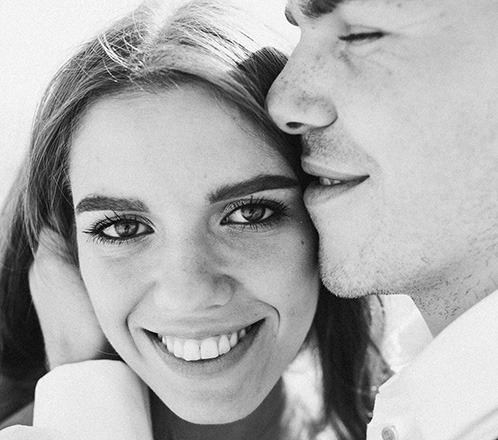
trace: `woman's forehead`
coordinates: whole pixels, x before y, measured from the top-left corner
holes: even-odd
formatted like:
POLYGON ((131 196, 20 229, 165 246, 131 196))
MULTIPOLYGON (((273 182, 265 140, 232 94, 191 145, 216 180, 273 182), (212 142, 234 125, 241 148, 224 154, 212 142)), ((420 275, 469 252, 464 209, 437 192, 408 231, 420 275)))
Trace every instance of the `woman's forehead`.
POLYGON ((277 174, 293 177, 293 172, 273 146, 254 133, 254 129, 240 113, 214 99, 211 95, 197 90, 182 90, 161 94, 146 94, 102 99, 88 110, 73 143, 70 165, 70 177, 73 190, 96 191, 104 187, 121 191, 127 188, 131 193, 143 191, 145 187, 158 195, 166 188, 177 188, 180 192, 201 185, 206 193, 224 183, 248 179, 265 174, 277 174))

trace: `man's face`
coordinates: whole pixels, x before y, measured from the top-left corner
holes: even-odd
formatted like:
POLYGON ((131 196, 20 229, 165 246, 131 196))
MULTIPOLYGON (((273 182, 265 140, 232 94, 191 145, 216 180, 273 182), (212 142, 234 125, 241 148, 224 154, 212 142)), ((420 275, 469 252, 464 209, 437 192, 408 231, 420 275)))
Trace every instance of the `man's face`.
POLYGON ((286 67, 274 84, 268 96, 268 108, 274 119, 284 131, 304 134, 303 168, 319 178, 305 194, 306 205, 319 232, 322 275, 328 287, 340 296, 359 296, 370 293, 406 293, 416 297, 422 292, 449 289, 459 296, 473 289, 480 292, 497 288, 498 207, 498 3, 494 0, 349 0, 332 7, 333 1, 289 0, 286 16, 301 29, 301 38, 286 67))

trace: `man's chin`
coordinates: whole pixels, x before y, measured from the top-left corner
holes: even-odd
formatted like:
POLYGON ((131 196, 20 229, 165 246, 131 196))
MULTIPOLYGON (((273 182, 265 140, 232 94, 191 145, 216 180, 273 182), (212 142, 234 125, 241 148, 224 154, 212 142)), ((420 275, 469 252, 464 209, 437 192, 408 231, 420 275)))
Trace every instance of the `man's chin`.
POLYGON ((375 279, 363 270, 361 271, 357 270, 349 272, 336 266, 331 268, 321 264, 320 271, 320 275, 323 283, 328 290, 333 294, 342 298, 358 298, 371 295, 387 295, 397 293, 384 286, 379 285, 379 279, 375 279))
POLYGON ((367 291, 363 289, 359 289, 358 287, 341 283, 331 277, 324 275, 323 278, 323 282, 326 287, 330 292, 336 296, 343 298, 358 298, 366 296, 372 293, 371 291, 367 291))

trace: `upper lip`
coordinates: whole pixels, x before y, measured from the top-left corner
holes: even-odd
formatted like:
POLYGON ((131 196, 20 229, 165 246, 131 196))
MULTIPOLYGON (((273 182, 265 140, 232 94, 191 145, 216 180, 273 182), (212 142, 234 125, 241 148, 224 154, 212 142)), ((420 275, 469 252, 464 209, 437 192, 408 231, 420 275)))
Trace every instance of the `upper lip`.
POLYGON ((199 340, 220 335, 227 334, 231 334, 256 323, 262 319, 251 322, 238 324, 232 324, 229 326, 222 326, 214 328, 209 329, 205 328, 203 329, 199 327, 194 330, 185 331, 177 329, 163 329, 159 330, 155 329, 148 329, 149 332, 154 333, 160 334, 162 336, 166 336, 175 337, 181 339, 190 339, 199 340))
POLYGON ((333 180, 344 182, 349 182, 362 181, 368 178, 370 176, 367 174, 356 174, 341 172, 333 169, 314 160, 310 159, 304 156, 301 161, 303 170, 308 174, 319 177, 324 177, 333 180))

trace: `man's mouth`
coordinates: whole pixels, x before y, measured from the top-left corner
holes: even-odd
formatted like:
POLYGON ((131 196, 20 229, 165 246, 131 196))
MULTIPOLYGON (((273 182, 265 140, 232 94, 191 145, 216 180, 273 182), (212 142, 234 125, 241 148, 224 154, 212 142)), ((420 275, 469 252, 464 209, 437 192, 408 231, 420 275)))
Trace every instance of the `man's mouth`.
POLYGON ((355 183, 360 183, 367 179, 370 175, 356 173, 344 172, 336 170, 330 166, 321 163, 315 160, 312 160, 307 157, 302 157, 302 169, 308 174, 317 177, 320 185, 325 186, 334 186, 355 183))
POLYGON ((368 174, 353 173, 338 171, 329 166, 310 159, 307 157, 303 157, 302 162, 302 168, 308 174, 316 177, 316 180, 310 184, 305 193, 305 201, 307 205, 324 202, 340 195, 359 185, 370 177, 368 174))
POLYGON ((334 179, 326 177, 320 176, 318 176, 318 182, 320 186, 330 186, 328 187, 343 185, 353 185, 361 183, 369 177, 370 176, 360 176, 359 178, 351 179, 334 179))

